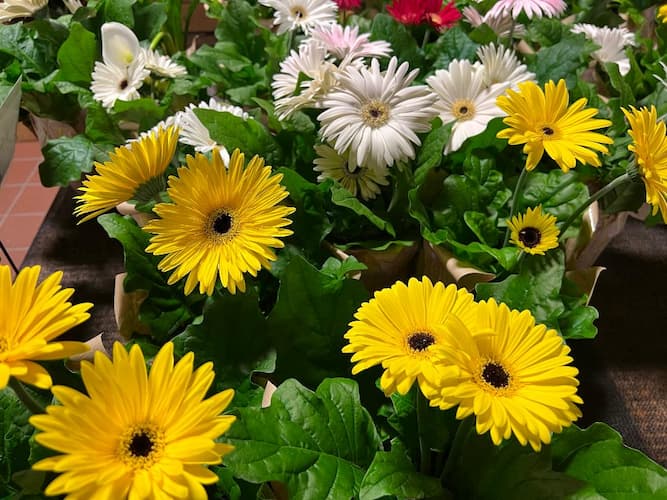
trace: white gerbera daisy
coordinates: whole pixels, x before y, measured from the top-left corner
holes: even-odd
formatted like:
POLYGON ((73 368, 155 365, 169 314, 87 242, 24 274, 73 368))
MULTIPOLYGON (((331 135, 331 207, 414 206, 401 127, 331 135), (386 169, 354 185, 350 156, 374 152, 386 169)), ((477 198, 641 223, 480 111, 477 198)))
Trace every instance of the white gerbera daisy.
POLYGON ((203 153, 211 151, 215 148, 219 148, 220 155, 225 165, 229 164, 230 157, 228 152, 224 145, 218 144, 212 139, 208 130, 196 115, 193 109, 211 109, 217 111, 230 113, 245 120, 248 120, 248 115, 241 107, 221 103, 212 98, 207 102, 203 101, 196 105, 191 104, 177 115, 177 123, 180 127, 180 134, 179 139, 182 143, 194 146, 195 151, 203 153))
POLYGON ((529 18, 546 16, 547 17, 556 17, 561 15, 567 8, 567 4, 562 0, 498 0, 488 12, 493 16, 498 16, 504 14, 509 14, 515 19, 523 12, 529 18))
POLYGON ((316 145, 315 149, 319 157, 314 160, 315 165, 314 170, 319 173, 316 181, 321 182, 329 178, 338 182, 355 196, 359 193, 364 200, 374 199, 380 192, 380 186, 389 185, 387 167, 377 168, 356 165, 352 167, 348 161, 348 154, 339 155, 334 149, 327 145, 316 145))
POLYGON ((444 154, 458 150, 466 139, 482 132, 486 129, 489 121, 495 117, 504 115, 502 111, 496 104, 496 98, 504 92, 505 87, 499 85, 487 88, 484 82, 484 71, 482 67, 474 65, 469 60, 455 60, 449 63, 448 70, 438 70, 434 75, 427 78, 427 83, 439 97, 434 106, 444 124, 454 122, 449 142, 444 150, 444 154))
POLYGON ((372 59, 370 68, 349 66, 339 79, 339 88, 328 95, 323 104, 328 109, 318 116, 321 123, 320 135, 334 147, 340 155, 349 150, 350 165, 361 165, 392 166, 394 162, 415 157, 414 144, 420 145, 421 141, 416 134, 430 131, 430 123, 437 113, 432 106, 437 97, 424 85, 410 85, 417 75, 418 70, 410 71, 407 61, 399 66, 397 58, 392 57, 385 72, 381 72, 378 60, 372 59))
POLYGON ((618 28, 600 27, 590 24, 583 23, 574 25, 570 30, 574 33, 583 33, 590 40, 601 47, 592 54, 593 58, 602 63, 615 63, 618 65, 620 74, 625 76, 630 70, 630 62, 625 52, 625 47, 636 45, 634 34, 623 27, 618 28))
POLYGON ((513 17, 507 13, 496 13, 488 12, 482 16, 477 10, 470 6, 463 8, 462 12, 463 16, 469 24, 474 27, 478 27, 484 24, 491 28, 499 37, 508 37, 511 33, 513 37, 522 37, 525 33, 525 27, 521 24, 516 23, 513 17))
POLYGON ((502 85, 504 89, 510 88, 516 89, 519 82, 530 80, 534 82, 535 76, 533 73, 528 71, 526 66, 519 61, 516 55, 511 49, 490 44, 480 47, 477 51, 477 55, 483 67, 483 74, 484 82, 487 87, 494 85, 502 85))
POLYGON ((63 0, 65 5, 72 14, 74 14, 79 8, 83 7, 82 3, 78 0, 63 0))
POLYGON ((47 5, 48 0, 6 0, 2 3, 0 3, 0 23, 4 23, 16 18, 28 17, 47 5))
POLYGON ((337 4, 330 0, 259 0, 260 4, 274 9, 274 25, 278 26, 277 33, 280 34, 300 28, 307 36, 314 27, 328 23, 334 22, 337 10, 337 4))
POLYGON ((157 75, 172 78, 174 78, 187 75, 187 71, 185 67, 174 62, 170 57, 160 54, 156 51, 146 48, 142 49, 145 59, 145 64, 148 69, 157 75))
POLYGON ((123 68, 128 66, 134 62, 136 58, 142 54, 138 39, 134 33, 126 26, 117 22, 107 22, 102 25, 101 30, 102 52, 103 60, 106 65, 112 65, 118 68, 123 68))
POLYGON ((342 61, 346 59, 349 61, 360 58, 367 57, 386 57, 390 55, 392 50, 390 44, 385 41, 369 41, 370 34, 366 33, 359 35, 359 30, 358 26, 351 27, 347 26, 344 28, 340 25, 336 23, 331 23, 316 27, 312 32, 312 38, 321 42, 326 48, 329 53, 334 55, 338 59, 342 61))
POLYGON ((118 67, 111 64, 107 64, 97 61, 92 74, 91 90, 95 100, 102 102, 103 106, 110 109, 115 104, 116 100, 129 101, 137 99, 140 97, 138 90, 143 84, 144 79, 149 75, 149 71, 145 68, 143 57, 141 53, 128 67, 118 67))

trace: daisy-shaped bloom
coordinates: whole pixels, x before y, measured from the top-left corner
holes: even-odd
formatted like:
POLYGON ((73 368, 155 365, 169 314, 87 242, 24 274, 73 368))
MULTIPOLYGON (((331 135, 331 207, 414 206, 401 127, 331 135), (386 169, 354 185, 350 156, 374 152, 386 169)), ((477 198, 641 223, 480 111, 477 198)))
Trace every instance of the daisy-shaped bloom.
POLYGON ((161 55, 156 51, 149 49, 142 49, 145 60, 145 67, 157 75, 172 78, 174 78, 187 75, 187 71, 185 67, 174 62, 169 56, 161 55))
POLYGON ((78 216, 84 215, 80 223, 94 218, 121 203, 133 199, 146 202, 164 188, 164 173, 172 159, 177 145, 178 131, 174 126, 166 129, 161 129, 125 146, 117 147, 114 152, 109 154, 110 160, 103 164, 95 162, 96 174, 88 175, 80 190, 82 194, 74 198, 79 202, 73 213, 78 216))
POLYGON ((385 41, 369 41, 370 34, 366 33, 360 35, 358 26, 347 26, 344 28, 340 25, 336 23, 325 24, 314 29, 311 35, 312 39, 316 40, 323 44, 329 54, 331 54, 341 61, 351 61, 359 58, 368 57, 385 57, 390 55, 392 50, 390 44, 385 41))
POLYGON ((556 331, 536 323, 529 311, 518 312, 492 300, 480 302, 477 320, 468 326, 459 321, 452 321, 451 332, 442 348, 444 352, 444 362, 459 369, 457 374, 444 379, 440 399, 432 399, 431 404, 445 409, 458 405, 456 416, 460 420, 474 413, 476 417, 476 428, 479 435, 490 431, 491 440, 497 445, 514 435, 523 446, 529 443, 535 451, 539 451, 543 443, 550 443, 552 433, 558 433, 582 415, 577 405, 583 402, 577 394, 577 369, 571 365, 570 350, 556 331), (475 335, 476 331, 493 334, 475 335))
POLYGON ((406 25, 416 25, 427 22, 437 29, 440 30, 453 25, 457 21, 461 18, 461 13, 455 8, 453 0, 443 6, 442 0, 393 0, 391 4, 387 6, 387 10, 391 16, 399 22, 406 25))
POLYGON ((205 153, 217 148, 225 164, 229 164, 229 154, 224 145, 219 144, 211 138, 209 131, 194 112, 195 109, 210 109, 221 112, 227 112, 245 120, 248 120, 248 115, 241 107, 221 103, 212 98, 207 102, 203 101, 196 105, 191 103, 184 111, 177 114, 176 120, 180 130, 180 142, 194 147, 195 151, 205 153))
POLYGON ((104 107, 111 108, 115 104, 116 100, 127 101, 135 100, 141 98, 138 90, 143 84, 144 80, 151 72, 145 67, 143 55, 136 57, 129 66, 121 67, 103 63, 99 61, 95 62, 95 66, 92 75, 91 89, 94 99, 102 103, 104 107))
POLYGON ((627 148, 634 153, 636 166, 646 188, 646 200, 653 208, 654 215, 659 209, 664 220, 667 224, 667 140, 665 123, 658 120, 655 106, 651 105, 650 109, 642 106, 639 110, 631 106, 630 110, 622 109, 631 127, 629 133, 634 142, 627 148))
POLYGON ((450 369, 441 362, 443 353, 441 347, 449 333, 448 327, 454 316, 467 324, 476 317, 476 305, 471 294, 464 289, 459 289, 453 284, 446 287, 440 282, 433 284, 426 276, 421 279, 411 278, 407 285, 399 281, 390 287, 376 292, 371 300, 362 304, 353 317, 357 319, 349 324, 350 328, 344 336, 350 343, 342 348, 343 353, 354 353, 350 361, 355 364, 352 369, 352 375, 376 365, 382 365, 384 370, 380 382, 382 390, 388 396, 395 392, 406 394, 417 379, 420 388, 426 397, 435 397, 439 393, 442 377, 450 369))
POLYGON ((325 141, 331 143, 339 154, 344 154, 348 149, 351 165, 391 165, 395 162, 416 156, 413 144, 420 145, 421 141, 416 134, 430 131, 430 122, 437 113, 432 106, 436 98, 425 85, 411 85, 419 70, 409 71, 408 62, 398 65, 398 60, 392 56, 386 72, 381 72, 378 60, 373 58, 370 68, 349 67, 339 80, 339 89, 331 93, 324 101, 323 106, 328 109, 318 116, 321 126, 320 132, 325 141))
POLYGON ((227 169, 215 149, 212 160, 201 154, 187 157, 187 167, 178 168, 178 177, 170 177, 167 191, 172 203, 157 204, 154 210, 161 218, 153 219, 143 229, 154 234, 146 251, 158 255, 166 255, 157 266, 165 273, 174 270, 167 283, 172 284, 187 276, 184 293, 190 294, 198 284, 200 293, 212 294, 218 277, 224 287, 232 293, 245 290, 244 273, 256 276, 261 267, 270 268, 270 261, 277 259, 272 248, 282 248, 284 244, 279 238, 291 235, 292 231, 284 228, 292 222, 287 216, 294 212, 294 208, 278 204, 290 194, 280 184, 283 175, 271 175, 271 167, 264 165, 264 160, 256 156, 244 167, 244 154, 235 149, 227 169))
POLYGON ((434 106, 444 124, 454 122, 452 133, 443 154, 458 150, 467 138, 477 135, 485 130, 490 120, 504 114, 496 104, 496 99, 504 90, 504 86, 498 86, 487 88, 484 81, 485 75, 482 68, 474 65, 469 60, 455 60, 449 63, 448 70, 437 70, 435 74, 427 79, 427 83, 439 97, 434 106))
POLYGON ((2 3, 0 3, 0 23, 4 23, 12 20, 13 19, 25 17, 31 17, 33 14, 47 5, 48 0, 6 0, 2 3))
POLYGON ((601 47, 592 54, 593 58, 602 63, 614 63, 618 65, 620 74, 625 76, 630 70, 630 62, 625 53, 625 47, 636 45, 634 34, 623 27, 619 28, 600 27, 590 24, 583 23, 581 24, 576 24, 570 29, 574 33, 583 33, 590 40, 601 47))
POLYGON ((353 10, 359 8, 361 5, 361 0, 334 0, 340 9, 345 10, 353 10))
POLYGON ((523 151, 527 156, 525 168, 530 171, 535 168, 545 151, 559 166, 565 173, 575 166, 577 161, 595 166, 601 165, 597 152, 607 154, 608 148, 604 145, 614 142, 611 138, 591 130, 611 126, 610 120, 592 118, 599 111, 594 108, 584 109, 588 99, 581 98, 569 107, 569 96, 564 80, 560 80, 556 85, 552 80, 546 84, 544 92, 535 82, 527 81, 518 84, 519 92, 508 89, 507 94, 499 97, 497 101, 498 106, 510 116, 502 120, 508 127, 497 134, 498 138, 508 139, 511 145, 524 144, 523 151))
POLYGON ((539 17, 555 17, 559 16, 566 10, 567 4, 562 0, 500 0, 495 2, 492 8, 488 11, 491 16, 496 17, 502 15, 509 14, 515 19, 523 12, 528 18, 539 17))
POLYGON ((507 37, 511 35, 514 37, 522 37, 525 33, 525 27, 521 24, 517 24, 512 16, 506 13, 494 13, 488 12, 482 16, 477 10, 470 6, 465 6, 462 11, 463 16, 469 24, 474 27, 478 27, 484 24, 488 26, 500 37, 507 37))
POLYGON ((426 3, 431 5, 427 6, 426 17, 427 22, 438 31, 442 31, 452 26, 461 19, 462 15, 460 11, 455 7, 454 0, 442 5, 442 0, 430 0, 426 3))
POLYGON ((12 283, 10 267, 4 265, 0 265, 0 358, 0 391, 6 387, 11 377, 43 389, 51 388, 52 380, 48 372, 34 361, 52 360, 66 358, 88 351, 87 345, 80 342, 55 340, 63 333, 88 319, 91 315, 87 312, 93 305, 89 303, 73 304, 68 301, 75 290, 68 288, 62 289, 60 284, 63 273, 59 271, 51 275, 37 285, 41 266, 23 267, 12 283))
POLYGON ((138 345, 134 345, 128 354, 120 342, 113 345, 113 361, 100 352, 95 352, 94 363, 82 361, 81 374, 87 394, 65 386, 54 386, 52 390, 60 404, 47 407, 47 414, 31 416, 30 423, 40 431, 35 438, 40 444, 61 453, 36 462, 32 469, 61 473, 46 488, 45 495, 65 495, 69 498, 97 498, 114 499, 137 498, 180 498, 203 499, 208 497, 202 484, 215 484, 219 477, 206 466, 221 463, 222 456, 233 450, 233 446, 215 442, 235 422, 235 416, 221 415, 233 398, 234 391, 229 389, 205 398, 214 378, 213 365, 210 361, 194 369, 194 356, 190 351, 174 365, 173 345, 170 341, 162 347, 156 356, 148 374, 143 353, 138 345))
POLYGON ((70 13, 74 14, 79 8, 83 7, 82 3, 78 0, 63 0, 65 5, 70 12, 70 13))
POLYGON ((275 9, 273 24, 278 26, 277 33, 279 34, 300 29, 307 35, 309 34, 312 29, 318 26, 335 21, 336 14, 338 7, 336 3, 330 0, 259 0, 259 4, 275 9))
POLYGON ((657 12, 657 18, 663 22, 667 21, 667 4, 662 4, 664 5, 659 6, 657 12))
POLYGON ((128 66, 142 53, 138 39, 134 33, 126 26, 117 22, 107 22, 102 25, 101 30, 102 54, 104 63, 119 68, 124 68, 128 66))
POLYGON ((516 89, 518 83, 529 80, 534 81, 535 77, 533 73, 528 71, 525 65, 521 64, 513 50, 499 45, 491 44, 480 47, 477 51, 477 56, 482 64, 483 70, 484 82, 486 86, 498 85, 502 85, 503 89, 510 88, 516 89))
POLYGON ((319 172, 317 181, 322 182, 328 178, 330 178, 338 182, 355 196, 359 193, 364 200, 374 199, 380 192, 380 186, 384 186, 389 184, 388 177, 388 171, 387 167, 377 168, 358 165, 350 169, 348 163, 348 154, 339 155, 334 149, 327 145, 316 145, 315 149, 319 157, 314 160, 315 165, 314 170, 319 172))
POLYGON ((547 251, 558 246, 558 240, 559 230, 556 226, 557 217, 542 212, 542 207, 540 205, 534 208, 528 208, 526 214, 520 214, 507 221, 508 226, 511 232, 511 243, 519 247, 525 252, 533 255, 537 254, 542 255, 547 251))

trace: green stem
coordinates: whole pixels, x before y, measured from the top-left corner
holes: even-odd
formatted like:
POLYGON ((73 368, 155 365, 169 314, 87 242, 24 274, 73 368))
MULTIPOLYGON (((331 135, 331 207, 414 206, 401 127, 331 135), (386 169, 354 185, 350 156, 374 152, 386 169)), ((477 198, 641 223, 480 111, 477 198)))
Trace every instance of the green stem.
POLYGON ((593 194, 580 206, 577 209, 566 221, 561 227, 559 241, 562 241, 567 230, 572 224, 584 211, 587 208, 594 202, 600 199, 619 186, 631 180, 630 174, 625 173, 611 181, 611 182, 593 194))
POLYGON ((428 401, 418 388, 417 393, 417 406, 416 411, 420 450, 420 470, 422 473, 429 474, 431 466, 431 452, 426 437, 426 431, 425 420, 428 410, 428 401))
POLYGON ((512 18, 507 40, 507 44, 506 47, 508 48, 512 48, 513 44, 513 36, 515 29, 515 20, 516 19, 512 18))
MULTIPOLYGON (((525 167, 521 172, 516 184, 514 192, 512 197, 510 209, 510 215, 508 220, 511 220, 514 216, 516 214, 519 194, 523 189, 527 175, 527 170, 525 167)), ((510 229, 509 224, 506 229, 505 235, 503 243, 503 247, 507 246, 510 236, 510 229)))
POLYGON ((9 386, 12 388, 16 395, 30 412, 34 414, 40 414, 45 413, 45 409, 29 394, 25 388, 22 383, 13 377, 11 377, 9 381, 9 386))
POLYGON ((472 428, 474 418, 470 416, 461 421, 457 428, 453 442, 448 454, 446 464, 441 476, 441 483, 446 486, 453 469, 456 463, 459 459, 464 446, 465 441, 472 428))
POLYGON ((421 46, 422 51, 424 50, 428 42, 430 35, 430 31, 427 26, 425 31, 421 46))
POLYGON ((156 50, 155 49, 162 39, 164 37, 165 33, 164 31, 159 31, 154 37, 151 41, 150 46, 151 51, 152 50, 156 50))

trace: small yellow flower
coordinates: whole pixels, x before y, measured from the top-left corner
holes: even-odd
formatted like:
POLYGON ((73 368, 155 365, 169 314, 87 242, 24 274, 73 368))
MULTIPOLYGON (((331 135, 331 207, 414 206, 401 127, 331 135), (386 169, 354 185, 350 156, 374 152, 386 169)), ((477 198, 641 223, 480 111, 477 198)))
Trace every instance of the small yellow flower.
POLYGON ((666 4, 659 6, 657 13, 657 18, 663 22, 667 22, 667 4, 666 4))
POLYGON ((507 222, 511 232, 511 243, 515 244, 525 252, 533 255, 537 254, 542 255, 547 251, 558 246, 558 240, 559 230, 556 226, 556 217, 549 214, 542 214, 541 204, 533 209, 529 207, 525 214, 519 214, 507 222))
POLYGON ((610 120, 592 118, 599 111, 594 108, 583 109, 588 101, 583 97, 568 107, 569 96, 564 80, 560 80, 556 85, 552 80, 546 84, 544 92, 536 83, 529 81, 518 83, 519 91, 508 89, 506 94, 497 98, 497 105, 509 115, 502 120, 508 127, 497 134, 498 138, 508 139, 510 145, 524 144, 523 151, 527 156, 525 167, 529 171, 535 168, 545 152, 566 172, 575 167, 577 161, 597 167, 601 165, 597 152, 607 154, 608 148, 602 144, 613 144, 613 139, 592 130, 610 126, 610 120))

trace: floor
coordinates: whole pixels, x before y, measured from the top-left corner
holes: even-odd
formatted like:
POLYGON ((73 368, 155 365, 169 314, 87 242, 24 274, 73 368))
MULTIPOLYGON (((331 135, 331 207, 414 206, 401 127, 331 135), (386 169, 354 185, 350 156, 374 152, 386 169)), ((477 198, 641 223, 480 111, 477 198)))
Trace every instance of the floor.
MULTIPOLYGON (((14 156, 8 169, 0 184, 0 240, 9 254, 16 266, 20 267, 36 234, 58 191, 58 187, 48 188, 41 186, 39 177, 38 166, 42 160, 40 144, 36 140, 26 129, 21 129, 18 133, 14 156)), ((8 264, 4 254, 0 251, 0 264, 8 264)))

